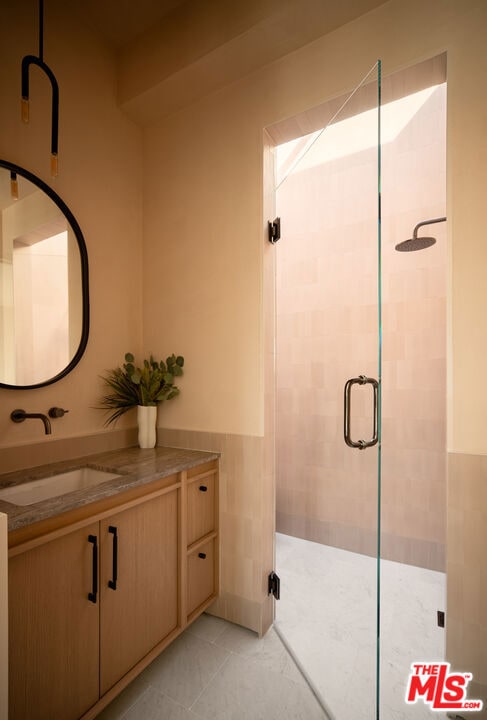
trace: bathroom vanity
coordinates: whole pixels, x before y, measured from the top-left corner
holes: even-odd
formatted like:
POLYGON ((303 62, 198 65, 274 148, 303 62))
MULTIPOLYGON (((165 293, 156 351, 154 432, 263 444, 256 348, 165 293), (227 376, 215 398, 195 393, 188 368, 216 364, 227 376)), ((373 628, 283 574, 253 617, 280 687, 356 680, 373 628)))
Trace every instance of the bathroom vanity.
POLYGON ((9 515, 9 720, 89 720, 95 716, 217 597, 219 585, 218 501, 218 454, 168 448, 145 450, 130 448, 23 472, 0 476, 0 510, 9 515), (81 467, 111 473, 116 477, 29 504, 29 485, 36 487, 61 473, 70 478, 70 471, 81 467), (25 484, 25 498, 14 493, 25 484))

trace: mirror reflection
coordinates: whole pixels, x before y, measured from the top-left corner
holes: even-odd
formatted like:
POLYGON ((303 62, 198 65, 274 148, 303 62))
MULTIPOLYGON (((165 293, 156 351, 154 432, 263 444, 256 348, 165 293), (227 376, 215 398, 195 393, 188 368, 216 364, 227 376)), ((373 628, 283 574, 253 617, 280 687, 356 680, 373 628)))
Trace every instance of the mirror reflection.
POLYGON ((73 217, 59 197, 41 181, 25 171, 6 163, 1 163, 0 176, 0 385, 11 387, 30 387, 48 384, 64 376, 79 360, 87 341, 87 272, 86 251, 80 229, 73 217))

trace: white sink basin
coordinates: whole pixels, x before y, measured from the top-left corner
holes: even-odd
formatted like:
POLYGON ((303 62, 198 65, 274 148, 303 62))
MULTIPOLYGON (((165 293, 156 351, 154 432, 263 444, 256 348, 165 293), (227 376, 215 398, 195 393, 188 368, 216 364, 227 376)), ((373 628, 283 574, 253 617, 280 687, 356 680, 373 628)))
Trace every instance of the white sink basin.
POLYGON ((0 490, 0 499, 22 506, 27 506, 51 498, 63 495, 74 491, 91 487, 121 476, 118 474, 85 466, 63 473, 36 480, 29 481, 18 485, 6 488, 0 490))

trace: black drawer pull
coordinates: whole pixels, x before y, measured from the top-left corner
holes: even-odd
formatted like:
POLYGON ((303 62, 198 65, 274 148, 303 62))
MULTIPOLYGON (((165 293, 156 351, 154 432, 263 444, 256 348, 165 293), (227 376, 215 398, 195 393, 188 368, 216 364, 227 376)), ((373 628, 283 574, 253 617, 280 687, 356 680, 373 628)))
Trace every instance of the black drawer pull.
POLYGON ((199 554, 198 552, 198 557, 202 559, 206 559, 206 553, 200 552, 199 554))
POLYGON ((88 541, 93 544, 92 559, 92 592, 88 593, 88 599, 92 602, 96 604, 97 600, 98 584, 98 564, 97 541, 97 535, 88 535, 88 541))
POLYGON ((118 563, 118 538, 117 527, 113 526, 108 526, 108 532, 113 534, 113 541, 112 564, 112 579, 108 581, 108 587, 116 591, 117 587, 118 563))
POLYGON ((200 491, 203 492, 207 492, 207 488, 208 489, 206 485, 200 485, 199 488, 200 491))

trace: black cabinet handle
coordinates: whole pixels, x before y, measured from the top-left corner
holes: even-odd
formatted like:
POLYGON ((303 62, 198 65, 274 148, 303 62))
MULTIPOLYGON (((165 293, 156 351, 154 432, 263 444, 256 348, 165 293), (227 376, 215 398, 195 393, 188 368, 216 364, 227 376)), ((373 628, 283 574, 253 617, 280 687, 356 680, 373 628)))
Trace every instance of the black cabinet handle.
POLYGON ((198 552, 198 557, 202 559, 206 559, 206 553, 200 552, 199 554, 198 552))
POLYGON ((97 540, 97 535, 88 535, 88 542, 93 543, 92 560, 92 592, 88 593, 88 599, 92 602, 96 604, 97 600, 98 584, 98 563, 97 540))
POLYGON ((207 492, 207 488, 208 489, 206 485, 200 485, 199 488, 200 491, 203 492, 207 492))
POLYGON ((108 526, 108 532, 113 534, 113 542, 112 565, 112 579, 108 581, 108 587, 116 591, 117 587, 118 563, 118 536, 117 527, 113 526, 108 526))

